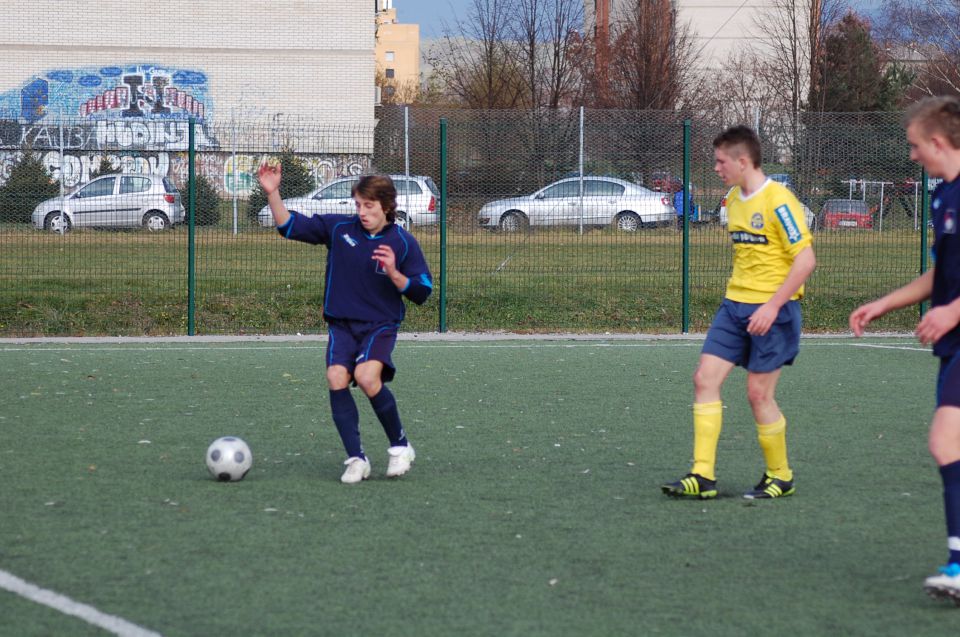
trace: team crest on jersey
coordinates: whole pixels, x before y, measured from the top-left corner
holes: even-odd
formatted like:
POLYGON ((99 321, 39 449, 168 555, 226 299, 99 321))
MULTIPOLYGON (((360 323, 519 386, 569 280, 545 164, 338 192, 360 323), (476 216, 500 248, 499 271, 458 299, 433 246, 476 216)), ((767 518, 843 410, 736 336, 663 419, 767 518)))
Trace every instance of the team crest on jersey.
POLYGON ((359 243, 354 239, 347 233, 344 233, 342 236, 343 240, 347 243, 352 247, 356 247, 359 243))
POLYGON ((957 230, 957 211, 951 208, 947 208, 944 213, 943 222, 943 230, 945 234, 956 234, 957 230))
POLYGON ((751 226, 753 229, 760 230, 764 228, 764 224, 763 215, 760 213, 754 213, 751 218, 751 226))

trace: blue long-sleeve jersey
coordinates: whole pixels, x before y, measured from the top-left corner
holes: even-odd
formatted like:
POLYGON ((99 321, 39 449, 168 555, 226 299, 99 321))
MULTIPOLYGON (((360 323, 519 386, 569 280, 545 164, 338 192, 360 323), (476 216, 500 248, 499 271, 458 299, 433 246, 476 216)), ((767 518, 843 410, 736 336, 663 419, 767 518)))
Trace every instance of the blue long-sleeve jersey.
MULTIPOLYGON (((935 263, 931 303, 932 307, 948 304, 960 297, 960 178, 950 182, 944 182, 938 185, 931 198, 931 210, 935 236, 933 250, 935 263)), ((943 336, 933 347, 934 354, 941 357, 950 356, 960 352, 960 325, 943 336)))
POLYGON ((370 322, 401 322, 405 314, 404 296, 418 304, 425 302, 432 291, 432 277, 420 247, 415 238, 396 224, 389 224, 376 236, 368 235, 357 215, 329 215, 307 216, 291 211, 291 219, 276 229, 286 238, 312 244, 322 244, 328 247, 324 304, 324 316, 328 318, 370 322), (396 268, 410 280, 404 291, 398 289, 373 257, 374 250, 381 245, 389 245, 396 255, 396 268))

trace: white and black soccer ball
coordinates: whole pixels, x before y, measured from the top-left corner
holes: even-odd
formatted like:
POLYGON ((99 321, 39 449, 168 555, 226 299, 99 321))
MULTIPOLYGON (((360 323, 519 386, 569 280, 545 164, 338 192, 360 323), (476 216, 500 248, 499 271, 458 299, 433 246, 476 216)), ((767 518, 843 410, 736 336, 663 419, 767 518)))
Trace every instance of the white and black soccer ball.
POLYGON ((214 440, 207 449, 206 456, 206 464, 211 474, 219 481, 239 481, 245 476, 252 466, 252 454, 246 442, 236 436, 226 436, 214 440))

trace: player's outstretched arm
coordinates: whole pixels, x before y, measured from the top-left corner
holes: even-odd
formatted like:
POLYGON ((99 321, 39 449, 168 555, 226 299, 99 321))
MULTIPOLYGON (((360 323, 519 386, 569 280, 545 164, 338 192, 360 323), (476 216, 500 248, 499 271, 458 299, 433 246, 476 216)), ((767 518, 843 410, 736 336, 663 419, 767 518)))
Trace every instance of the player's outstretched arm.
POLYGON ((272 159, 268 159, 258 168, 257 178, 265 194, 277 227, 283 226, 291 216, 280 196, 279 189, 282 177, 282 167, 279 161, 272 159))
POLYGON ((891 311, 918 303, 929 298, 932 291, 934 270, 931 269, 905 286, 899 288, 880 298, 860 306, 853 311, 849 318, 849 325, 855 336, 860 337, 869 323, 891 311))

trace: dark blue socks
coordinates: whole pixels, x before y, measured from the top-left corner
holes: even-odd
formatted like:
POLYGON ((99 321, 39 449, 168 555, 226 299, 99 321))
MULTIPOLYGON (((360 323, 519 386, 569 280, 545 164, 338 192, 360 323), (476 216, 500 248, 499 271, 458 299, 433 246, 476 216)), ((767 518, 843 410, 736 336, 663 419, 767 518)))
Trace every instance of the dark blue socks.
POLYGON ((948 538, 948 545, 950 552, 949 563, 960 564, 960 460, 940 467, 939 469, 942 477, 944 489, 944 499, 948 538))
POLYGON ((369 399, 372 406, 392 446, 407 446, 408 442, 403 429, 394 396, 384 384, 379 393, 369 399))
POLYGON ((349 388, 329 391, 332 416, 340 436, 348 457, 356 457, 365 458, 361 442, 359 427, 359 414, 349 388))

